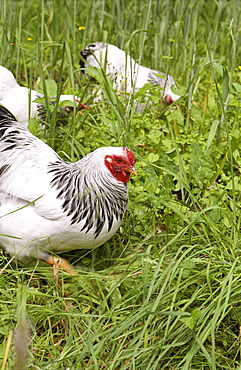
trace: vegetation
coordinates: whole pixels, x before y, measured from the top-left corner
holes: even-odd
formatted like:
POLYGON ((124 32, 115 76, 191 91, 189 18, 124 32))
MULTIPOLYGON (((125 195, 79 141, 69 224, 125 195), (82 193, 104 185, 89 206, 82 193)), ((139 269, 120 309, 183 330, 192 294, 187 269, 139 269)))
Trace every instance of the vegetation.
POLYGON ((0 310, 1 314, 0 333, 2 369, 24 369, 26 358, 24 351, 29 343, 28 369, 153 370, 170 369, 240 369, 241 287, 240 203, 241 187, 240 170, 241 160, 240 137, 241 102, 240 97, 241 87, 240 0, 228 0, 150 0, 146 1, 128 0, 60 0, 2 0, 0 4, 0 64, 10 69, 22 85, 44 91, 52 87, 56 92, 79 95, 92 109, 76 114, 65 126, 55 127, 54 115, 49 120, 48 132, 43 136, 32 119, 29 127, 67 160, 75 160, 100 146, 128 145, 135 154, 139 176, 131 179, 129 208, 121 229, 109 242, 93 251, 78 251, 64 255, 80 270, 76 277, 71 277, 66 273, 59 273, 61 284, 56 286, 52 271, 47 266, 20 267, 2 252, 0 259, 0 310), (143 101, 145 89, 141 90, 136 97, 117 94, 102 71, 90 70, 104 91, 103 103, 93 103, 93 84, 81 73, 79 65, 79 51, 93 41, 106 41, 124 49, 143 65, 170 73, 176 81, 179 88, 176 92, 183 96, 176 110, 172 108, 161 111, 157 92, 151 92, 152 103, 147 105, 143 113, 136 113, 133 103, 135 97, 143 101), (22 347, 22 357, 14 351, 19 337, 22 347))

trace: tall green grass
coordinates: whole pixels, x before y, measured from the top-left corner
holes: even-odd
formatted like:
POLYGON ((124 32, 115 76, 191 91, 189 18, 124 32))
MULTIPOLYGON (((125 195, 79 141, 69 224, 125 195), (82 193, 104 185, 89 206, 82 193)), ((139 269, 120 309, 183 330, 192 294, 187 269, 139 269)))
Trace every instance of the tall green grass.
POLYGON ((22 85, 45 91, 48 84, 45 79, 55 79, 57 93, 78 94, 92 109, 73 116, 66 126, 56 127, 54 118, 48 122, 48 134, 43 139, 65 159, 75 160, 100 146, 127 145, 135 152, 139 176, 130 181, 130 203, 123 225, 115 236, 101 247, 93 251, 83 251, 66 254, 79 271, 75 278, 60 273, 61 284, 56 285, 50 268, 37 264, 33 267, 19 267, 5 255, 1 253, 0 298, 1 325, 0 331, 2 370, 16 368, 20 360, 13 344, 16 339, 15 329, 24 336, 23 352, 30 335, 29 354, 26 369, 111 369, 115 370, 206 369, 240 369, 240 327, 241 323, 240 288, 240 164, 240 88, 241 72, 238 68, 240 61, 240 1, 190 1, 184 0, 166 1, 93 1, 17 1, 3 0, 0 4, 0 63, 11 70, 22 85), (119 98, 104 73, 99 72, 97 77, 106 98, 101 104, 94 104, 90 94, 91 84, 81 73, 79 66, 79 51, 93 41, 106 41, 126 50, 142 65, 172 74, 184 97, 176 110, 170 109, 161 115, 156 103, 138 115, 123 97, 119 98))

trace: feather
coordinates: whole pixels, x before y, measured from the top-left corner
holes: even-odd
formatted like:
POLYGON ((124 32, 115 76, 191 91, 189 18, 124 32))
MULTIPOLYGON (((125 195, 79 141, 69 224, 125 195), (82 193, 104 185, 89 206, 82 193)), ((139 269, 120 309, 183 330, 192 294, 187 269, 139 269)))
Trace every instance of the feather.
MULTIPOLYGON (((34 90, 19 85, 10 71, 4 67, 0 66, 0 100, 2 105, 10 111, 11 111, 18 121, 27 127, 29 122, 29 118, 35 118, 40 121, 46 121, 47 109, 42 103, 36 102, 36 100, 41 98, 45 100, 44 95, 34 90)), ((82 101, 78 96, 68 95, 60 95, 58 102, 67 102, 64 106, 59 107, 57 116, 58 124, 64 122, 74 110, 73 103, 76 103, 76 110, 86 109, 90 109, 79 101, 82 101), (71 102, 69 105, 67 101, 71 102)), ((51 106, 57 103, 57 96, 48 97, 48 101, 51 106)))
POLYGON ((64 161, 49 146, 29 132, 24 126, 20 124, 6 108, 0 105, 0 191, 1 195, 0 210, 0 243, 10 255, 15 255, 18 260, 27 264, 33 257, 47 260, 50 252, 60 253, 70 250, 96 247, 104 243, 117 231, 123 218, 128 200, 128 194, 127 183, 130 173, 136 173, 134 166, 134 156, 129 150, 123 147, 107 147, 99 148, 78 161, 73 163, 64 161))
POLYGON ((85 74, 87 74, 86 69, 89 66, 99 68, 103 68, 114 84, 114 88, 118 91, 123 91, 132 94, 142 88, 145 84, 150 83, 161 86, 163 90, 161 97, 166 104, 169 105, 181 97, 173 93, 171 88, 175 86, 175 82, 172 76, 140 65, 132 58, 123 51, 114 45, 102 42, 96 42, 89 45, 84 49, 80 51, 80 66, 85 74))

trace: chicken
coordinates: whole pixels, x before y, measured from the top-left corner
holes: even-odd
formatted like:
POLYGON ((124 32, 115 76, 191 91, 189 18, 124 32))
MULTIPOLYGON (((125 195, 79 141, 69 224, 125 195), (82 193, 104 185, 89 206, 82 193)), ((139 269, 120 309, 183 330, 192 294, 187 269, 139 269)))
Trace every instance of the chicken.
POLYGON ((13 115, 0 105, 0 244, 11 256, 15 256, 17 260, 26 265, 37 259, 43 260, 51 265, 65 268, 69 272, 74 271, 69 262, 53 254, 78 249, 89 249, 97 247, 104 243, 113 236, 121 224, 128 202, 128 191, 127 184, 130 178, 130 174, 137 174, 134 166, 135 158, 131 151, 124 147, 103 147, 97 149, 78 161, 73 163, 64 161, 49 146, 29 132, 23 125, 16 121, 13 115))
MULTIPOLYGON (((16 118, 20 123, 27 127, 29 122, 29 118, 36 118, 37 120, 46 121, 47 110, 44 105, 34 101, 38 98, 44 98, 44 95, 41 94, 34 90, 31 90, 25 87, 19 86, 13 90, 9 93, 1 100, 1 104, 10 111, 16 118)), ((57 117, 59 123, 60 121, 69 118, 70 114, 73 113, 74 107, 70 105, 59 106, 57 117)), ((80 103, 80 98, 69 95, 60 95, 59 102, 65 101, 68 105, 67 101, 76 102, 76 110, 86 109, 90 109, 82 103, 80 103)), ((49 97, 49 104, 55 104, 56 97, 49 97)))
MULTIPOLYGON (((29 118, 35 118, 39 120, 46 121, 46 117, 47 111, 43 104, 34 101, 38 98, 44 98, 44 96, 36 91, 25 87, 20 86, 16 81, 13 75, 9 70, 4 67, 0 66, 0 92, 1 104, 11 112, 16 118, 22 124, 27 127, 29 122, 29 118)), ((74 109, 73 104, 68 105, 67 101, 76 102, 76 110, 86 109, 90 109, 84 104, 80 102, 80 98, 76 96, 70 95, 60 95, 59 102, 63 102, 66 101, 65 105, 59 107, 58 110, 58 116, 57 114, 58 121, 68 118, 74 109)), ((56 97, 49 97, 49 104, 56 104, 56 97)))
POLYGON ((172 76, 163 73, 156 70, 150 69, 140 65, 132 58, 123 51, 114 45, 102 42, 96 42, 88 46, 80 52, 81 59, 80 60, 80 66, 86 74, 85 69, 89 66, 99 68, 103 68, 106 73, 114 83, 114 88, 118 91, 123 91, 128 93, 132 93, 137 91, 147 83, 150 83, 161 86, 163 90, 161 98, 168 106, 181 97, 172 92, 171 87, 175 87, 175 83, 172 76))

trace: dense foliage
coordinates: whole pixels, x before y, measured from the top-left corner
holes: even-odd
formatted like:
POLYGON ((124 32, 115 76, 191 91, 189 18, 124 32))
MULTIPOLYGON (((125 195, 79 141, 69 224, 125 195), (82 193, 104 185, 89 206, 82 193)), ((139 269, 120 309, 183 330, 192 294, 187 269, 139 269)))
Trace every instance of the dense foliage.
POLYGON ((77 114, 64 126, 56 127, 54 117, 48 121, 48 130, 43 134, 34 120, 29 123, 30 130, 51 145, 65 160, 76 160, 99 146, 126 145, 135 153, 139 175, 131 180, 129 208, 121 229, 108 243, 93 251, 77 251, 67 256, 80 272, 74 279, 60 272, 61 284, 56 286, 52 271, 47 266, 21 267, 1 253, 0 298, 1 321, 0 330, 2 369, 24 369, 25 357, 16 359, 13 341, 15 327, 22 340, 23 354, 30 336, 28 369, 122 369, 240 369, 241 290, 240 207, 241 182, 240 177, 241 153, 240 145, 241 87, 240 1, 236 0, 166 0, 162 1, 114 0, 63 0, 59 1, 35 0, 3 0, 0 5, 0 64, 10 69, 21 84, 53 95, 58 92, 79 95, 92 109, 77 114), (162 109, 159 99, 160 90, 152 89, 146 102, 146 88, 142 89, 134 97, 116 92, 103 72, 89 68, 89 74, 96 79, 97 85, 81 73, 79 65, 79 51, 93 41, 106 41, 124 49, 143 65, 170 73, 177 82, 178 92, 182 97, 177 108, 162 109), (93 103, 93 92, 100 84, 104 92, 102 103, 93 103), (135 99, 147 104, 143 113, 135 112, 135 99))

